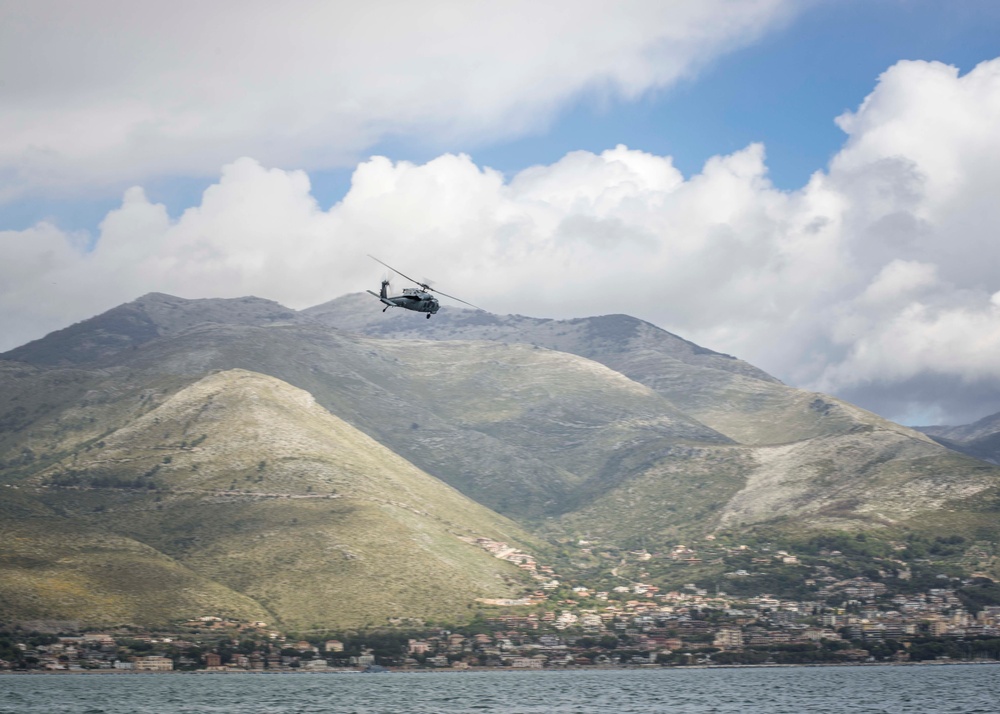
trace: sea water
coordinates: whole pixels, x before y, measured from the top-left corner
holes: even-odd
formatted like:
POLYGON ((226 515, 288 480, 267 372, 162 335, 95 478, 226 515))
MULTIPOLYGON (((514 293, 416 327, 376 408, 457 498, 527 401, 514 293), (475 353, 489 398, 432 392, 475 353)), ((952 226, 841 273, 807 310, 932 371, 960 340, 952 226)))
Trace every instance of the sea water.
POLYGON ((697 669, 445 672, 437 673, 335 674, 16 674, 0 676, 0 714, 59 713, 88 714, 298 714, 332 712, 339 714, 465 713, 546 714, 609 712, 625 714, 659 712, 729 714, 798 714, 806 711, 827 714, 1000 714, 1000 665, 922 665, 697 669))

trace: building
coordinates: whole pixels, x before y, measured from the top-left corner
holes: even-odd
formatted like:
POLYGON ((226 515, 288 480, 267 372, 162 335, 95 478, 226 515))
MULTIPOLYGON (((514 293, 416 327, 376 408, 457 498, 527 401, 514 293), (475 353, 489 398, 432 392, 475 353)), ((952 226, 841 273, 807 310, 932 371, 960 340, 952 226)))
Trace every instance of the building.
POLYGON ((725 649, 737 649, 743 647, 743 632, 738 628, 733 628, 723 627, 718 630, 713 641, 713 646, 725 649))
POLYGON ((429 643, 422 640, 410 639, 408 642, 408 653, 412 655, 417 654, 425 654, 429 651, 430 647, 429 643))
POLYGON ((135 669, 138 671, 172 671, 174 668, 174 662, 169 658, 161 656, 151 655, 153 656, 137 657, 135 663, 135 669))
POLYGON ((510 659, 510 666, 513 668, 543 668, 547 659, 543 656, 538 656, 534 657, 514 657, 510 659))

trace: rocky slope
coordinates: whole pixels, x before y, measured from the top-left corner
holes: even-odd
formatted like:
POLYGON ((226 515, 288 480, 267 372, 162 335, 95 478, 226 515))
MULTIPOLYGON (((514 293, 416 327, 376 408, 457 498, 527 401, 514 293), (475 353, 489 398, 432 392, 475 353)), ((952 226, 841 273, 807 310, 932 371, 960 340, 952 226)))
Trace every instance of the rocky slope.
POLYGON ((432 320, 419 323, 407 311, 373 309, 371 296, 352 294, 303 311, 302 314, 337 328, 363 334, 393 339, 476 340, 528 344, 582 356, 603 364, 660 393, 684 413, 739 442, 747 444, 781 444, 814 437, 848 432, 860 425, 877 421, 882 428, 895 428, 893 424, 830 397, 789 387, 757 368, 741 360, 699 346, 648 323, 623 314, 565 320, 551 320, 512 315, 501 316, 462 308, 444 307, 432 320))
POLYGON ((486 339, 504 344, 524 343, 574 353, 599 362, 656 391, 681 411, 744 447, 697 449, 697 455, 680 463, 664 461, 650 468, 644 477, 630 480, 626 491, 609 492, 598 502, 584 505, 572 517, 573 523, 608 524, 626 520, 628 511, 650 510, 641 527, 634 522, 625 531, 684 533, 682 526, 696 521, 703 530, 735 524, 759 523, 778 518, 806 518, 811 526, 851 527, 909 521, 923 512, 940 508, 949 497, 983 492, 996 486, 996 471, 943 448, 926 436, 835 398, 790 387, 738 359, 707 350, 635 318, 619 315, 560 321, 516 316, 498 316, 466 309, 445 308, 428 324, 418 323, 409 312, 374 310, 363 295, 350 295, 304 311, 306 315, 342 329, 397 339, 486 339))
POLYGON ((583 535, 622 547, 662 547, 691 538, 765 525, 792 533, 821 530, 953 528, 996 540, 995 506, 1000 470, 835 398, 790 388, 741 360, 710 351, 626 315, 559 321, 444 309, 430 321, 351 296, 298 313, 259 299, 187 300, 153 294, 0 356, 0 484, 0 507, 15 515, 5 523, 12 546, 0 545, 0 614, 68 613, 45 595, 47 584, 65 580, 107 602, 106 619, 159 619, 208 609, 304 627, 383 622, 386 617, 460 618, 474 598, 515 593, 526 584, 521 571, 469 543, 477 537, 502 540, 539 555, 549 547, 537 536, 573 543, 583 535), (141 562, 174 610, 149 605, 149 587, 105 578, 104 551, 141 562), (91 555, 61 561, 60 544, 69 533, 81 534, 73 543, 91 555))
POLYGON ((168 614, 193 616, 216 611, 298 628, 384 624, 387 617, 441 618, 462 608, 476 597, 507 597, 524 587, 522 573, 474 544, 476 537, 517 543, 531 541, 518 527, 421 471, 320 407, 309 394, 271 377, 241 370, 214 373, 179 391, 120 428, 19 483, 17 491, 39 504, 30 518, 12 520, 37 534, 55 531, 61 537, 35 542, 36 558, 61 564, 42 578, 31 563, 11 558, 0 586, 0 615, 26 617, 38 614, 24 604, 46 600, 53 581, 77 583, 73 590, 86 593, 87 606, 105 620, 162 622, 168 614), (113 579, 98 551, 67 564, 60 544, 77 525, 83 525, 84 543, 71 536, 70 549, 86 548, 89 541, 101 543, 124 563, 136 556, 147 562, 144 577, 113 579), (158 590, 159 599, 150 599, 146 590, 158 590))
POLYGON ((916 427, 917 430, 930 436, 937 441, 948 447, 994 464, 1000 464, 1000 412, 983 418, 969 425, 916 427))
POLYGON ((172 335, 195 326, 214 325, 248 325, 277 324, 301 321, 302 315, 275 302, 254 297, 231 299, 208 299, 188 300, 160 293, 150 293, 134 301, 122 305, 9 351, 3 357, 8 360, 43 366, 62 366, 91 363, 145 343, 158 337, 172 335))

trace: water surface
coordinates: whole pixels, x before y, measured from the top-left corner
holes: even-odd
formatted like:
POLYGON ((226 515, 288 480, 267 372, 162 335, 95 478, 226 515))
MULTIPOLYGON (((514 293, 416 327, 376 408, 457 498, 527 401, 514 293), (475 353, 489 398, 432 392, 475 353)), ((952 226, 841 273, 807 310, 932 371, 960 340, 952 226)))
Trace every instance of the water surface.
POLYGON ((332 712, 339 714, 456 714, 460 713, 561 714, 675 712, 679 714, 798 714, 806 711, 827 714, 997 714, 1000 710, 1000 665, 866 666, 772 668, 452 672, 369 674, 20 674, 0 676, 0 714, 218 714, 232 712, 263 714, 298 714, 332 712))

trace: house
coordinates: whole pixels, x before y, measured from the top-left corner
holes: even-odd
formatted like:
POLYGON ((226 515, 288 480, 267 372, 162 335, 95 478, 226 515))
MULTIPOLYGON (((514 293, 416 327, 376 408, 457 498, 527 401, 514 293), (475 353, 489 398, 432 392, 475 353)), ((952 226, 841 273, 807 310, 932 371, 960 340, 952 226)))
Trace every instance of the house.
POLYGON ((548 659, 542 655, 538 655, 533 657, 514 657, 510 659, 510 665, 512 668, 531 669, 543 668, 548 659))
POLYGON ((328 669, 328 663, 322 659, 315 659, 301 663, 300 668, 304 671, 320 671, 328 669))
POLYGON ((136 658, 135 667, 136 671, 172 671, 174 667, 173 659, 161 656, 152 655, 150 656, 140 657, 136 658))
POLYGON ((737 649, 743 647, 743 633, 739 628, 723 627, 716 632, 713 643, 713 646, 725 649, 737 649))

